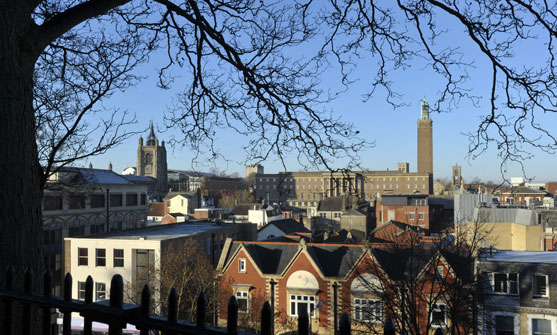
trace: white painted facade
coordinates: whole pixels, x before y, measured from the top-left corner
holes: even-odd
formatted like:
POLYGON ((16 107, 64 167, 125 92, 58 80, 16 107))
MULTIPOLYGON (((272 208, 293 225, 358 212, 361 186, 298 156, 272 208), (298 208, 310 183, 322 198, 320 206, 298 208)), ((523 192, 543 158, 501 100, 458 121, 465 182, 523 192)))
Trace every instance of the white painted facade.
POLYGON ((94 284, 93 301, 97 301, 97 283, 104 283, 106 288, 106 299, 109 299, 110 282, 113 276, 117 274, 121 275, 124 281, 124 286, 128 282, 132 282, 134 270, 136 267, 136 253, 138 249, 145 250, 153 250, 155 262, 154 265, 155 271, 160 269, 160 261, 161 240, 124 239, 80 238, 69 238, 65 242, 70 244, 70 271, 73 279, 72 288, 72 298, 79 298, 79 282, 85 282, 89 274, 93 278, 94 284), (124 257, 124 263, 123 267, 114 266, 114 249, 123 250, 124 257), (106 253, 105 266, 97 266, 96 250, 104 249, 106 253), (88 250, 88 265, 79 265, 79 248, 88 250))
POLYGON ((270 216, 268 215, 268 211, 265 209, 256 209, 252 210, 248 210, 248 222, 257 224, 258 228, 260 228, 264 226, 273 221, 280 220, 284 219, 283 218, 282 214, 278 215, 270 216))

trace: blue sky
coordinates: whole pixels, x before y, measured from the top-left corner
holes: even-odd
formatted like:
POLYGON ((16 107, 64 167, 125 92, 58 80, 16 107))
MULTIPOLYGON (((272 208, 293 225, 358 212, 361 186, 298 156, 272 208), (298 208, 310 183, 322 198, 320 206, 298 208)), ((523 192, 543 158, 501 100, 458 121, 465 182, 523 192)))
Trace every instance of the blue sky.
MULTIPOLYGON (((400 100, 408 106, 394 109, 385 101, 384 92, 379 92, 369 101, 363 103, 363 96, 369 89, 369 82, 375 65, 368 59, 362 59, 356 68, 355 83, 336 100, 324 107, 331 109, 345 121, 355 123, 362 137, 375 142, 375 146, 360 153, 363 167, 373 170, 396 169, 396 162, 409 162, 411 171, 416 171, 416 124, 420 111, 420 100, 425 97, 432 104, 443 83, 421 64, 414 64, 411 68, 389 74, 397 90, 405 96, 400 100)), ((468 101, 463 101, 449 113, 432 114, 434 141, 434 178, 450 177, 452 164, 460 164, 465 181, 477 177, 485 181, 501 182, 501 161, 497 156, 497 151, 493 148, 472 160, 468 155, 468 139, 465 134, 476 130, 481 116, 487 110, 490 78, 489 66, 475 50, 475 46, 465 43, 459 28, 450 27, 455 33, 454 38, 466 52, 465 56, 475 64, 475 68, 470 70, 470 79, 466 85, 482 98, 478 106, 474 106, 468 101)), ((156 87, 156 64, 162 62, 155 54, 150 63, 142 65, 138 72, 148 78, 125 92, 115 94, 111 99, 105 102, 104 106, 115 106, 136 114, 138 122, 137 129, 147 128, 151 119, 162 130, 164 113, 188 77, 180 78, 172 89, 164 91, 156 87)), ((245 155, 240 148, 248 140, 229 131, 218 133, 217 146, 229 161, 219 161, 217 167, 230 173, 237 172, 243 176, 245 155)), ((138 138, 134 137, 103 155, 90 159, 94 167, 105 168, 111 161, 117 173, 129 166, 135 166, 138 138)), ((539 182, 557 179, 551 167, 557 163, 557 156, 529 149, 534 156, 523 163, 526 169, 526 176, 539 182)), ((186 147, 168 147, 168 168, 191 169, 193 153, 186 147)), ((536 56, 538 46, 521 49, 515 60, 517 66, 530 64, 536 56)), ((334 67, 325 72, 322 81, 323 87, 327 89, 340 90, 337 71, 334 67)), ((538 121, 555 133, 557 129, 554 116, 544 114, 538 121)), ((279 172, 282 168, 275 158, 262 163, 266 172, 279 172)), ((523 175, 518 164, 504 166, 506 178, 523 175)), ((174 128, 158 134, 160 140, 179 134, 174 128)), ((301 170, 295 159, 287 159, 287 170, 301 170)), ((208 170, 213 166, 209 166, 196 168, 208 170)), ((89 162, 80 162, 84 167, 89 162)))

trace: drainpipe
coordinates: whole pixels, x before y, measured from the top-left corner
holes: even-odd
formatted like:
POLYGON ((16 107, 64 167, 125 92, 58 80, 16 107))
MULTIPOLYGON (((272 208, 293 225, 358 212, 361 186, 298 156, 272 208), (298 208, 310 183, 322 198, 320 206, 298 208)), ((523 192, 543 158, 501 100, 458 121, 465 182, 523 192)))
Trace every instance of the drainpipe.
POLYGON ((271 287, 271 305, 272 315, 271 330, 271 334, 274 334, 274 329, 275 319, 274 315, 275 309, 275 285, 278 283, 272 279, 271 279, 270 283, 271 287))
POLYGON ((332 286, 333 286, 333 294, 334 292, 333 299, 333 303, 334 323, 334 330, 333 334, 336 335, 337 335, 338 323, 338 296, 337 298, 338 292, 338 286, 337 282, 334 282, 332 286))
POLYGON ((109 190, 107 187, 106 192, 106 232, 109 232, 109 211, 110 205, 109 194, 109 190))

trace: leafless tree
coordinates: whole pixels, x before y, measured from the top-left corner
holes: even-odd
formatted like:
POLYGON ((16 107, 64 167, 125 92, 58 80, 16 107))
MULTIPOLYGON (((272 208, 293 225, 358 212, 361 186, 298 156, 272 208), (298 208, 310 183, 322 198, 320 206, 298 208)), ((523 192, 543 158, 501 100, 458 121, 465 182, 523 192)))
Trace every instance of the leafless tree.
POLYGON ((131 71, 149 52, 158 50, 167 56, 168 62, 159 72, 159 85, 166 89, 177 77, 177 70, 189 74, 187 89, 167 116, 169 123, 183 130, 183 137, 174 139, 217 157, 221 154, 211 145, 221 128, 231 128, 251 139, 245 148, 251 161, 266 159, 272 153, 283 158, 292 151, 302 163, 318 164, 333 169, 332 161, 340 158, 357 163, 358 154, 366 145, 353 125, 342 121, 324 107, 338 92, 322 91, 319 76, 333 59, 341 65, 342 83, 348 86, 352 81, 357 57, 366 57, 366 62, 379 64, 368 97, 381 87, 387 91, 389 103, 398 104, 389 74, 419 61, 428 61, 429 69, 446 80, 432 108, 437 111, 449 110, 462 98, 476 99, 466 85, 474 57, 483 57, 491 66, 489 98, 490 108, 470 138, 472 156, 482 152, 492 143, 496 145, 503 161, 521 161, 529 156, 528 147, 553 152, 557 142, 554 136, 538 122, 538 114, 555 112, 556 90, 553 48, 556 36, 556 5, 545 1, 467 2, 431 0, 410 0, 393 3, 370 0, 331 0, 327 2, 233 0, 229 1, 186 0, 180 2, 169 0, 30 0, 16 1, 0 0, 0 157, 4 160, 0 168, 0 227, 3 233, 0 268, 15 262, 19 274, 27 265, 42 270, 41 199, 45 176, 42 164, 53 167, 70 163, 72 159, 84 157, 124 138, 118 125, 128 122, 119 114, 100 122, 88 118, 92 112, 104 109, 98 103, 114 89, 124 89, 139 79, 131 71), (513 54, 531 42, 536 43, 538 63, 513 64, 513 54), (473 49, 460 50, 461 40, 440 20, 447 20, 466 33, 462 38, 474 45, 473 49), (322 32, 326 36, 324 44, 314 53, 306 53, 322 32), (95 135, 105 129, 112 130, 103 138, 95 135))
POLYGON ((152 307, 154 312, 166 311, 167 299, 171 289, 175 288, 178 296, 178 310, 180 319, 195 321, 197 308, 197 297, 203 291, 207 300, 207 312, 214 311, 219 295, 215 288, 216 273, 208 258, 199 247, 199 243, 192 239, 188 239, 183 243, 175 243, 161 250, 162 255, 159 266, 153 265, 139 272, 135 271, 132 280, 126 283, 125 296, 127 301, 137 304, 141 303, 141 292, 144 285, 149 285, 153 299, 152 307))
POLYGON ((390 318, 398 330, 405 329, 406 334, 427 334, 439 327, 451 334, 468 334, 473 333, 477 318, 475 291, 481 280, 480 276, 476 276, 473 266, 475 258, 490 231, 485 225, 479 224, 459 227, 458 234, 433 237, 426 237, 410 229, 402 234, 393 232, 390 246, 370 249, 372 257, 362 259, 355 272, 356 278, 354 282, 361 292, 350 295, 350 287, 344 287, 346 291, 342 297, 341 304, 346 311, 350 311, 355 322, 353 329, 357 332, 382 334, 385 321, 390 318), (360 306, 355 306, 354 302, 356 298, 360 299, 360 306))

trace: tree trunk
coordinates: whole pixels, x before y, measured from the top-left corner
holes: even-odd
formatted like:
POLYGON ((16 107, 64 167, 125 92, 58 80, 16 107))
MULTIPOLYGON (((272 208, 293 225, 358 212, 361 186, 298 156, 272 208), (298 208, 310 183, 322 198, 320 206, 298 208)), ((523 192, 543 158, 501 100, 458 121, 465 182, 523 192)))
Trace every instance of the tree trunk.
MULTIPOLYGON (((12 264, 16 270, 15 289, 22 289, 24 269, 31 266, 35 274, 33 282, 35 291, 40 285, 39 279, 43 270, 43 252, 41 200, 42 196, 40 181, 41 169, 38 162, 34 125, 34 112, 32 103, 33 91, 33 68, 37 57, 31 41, 34 27, 26 2, 0 0, 0 173, 0 232, 1 236, 0 269, 0 284, 3 290, 5 286, 5 269, 12 264)), ((15 322, 14 326, 21 325, 21 318, 15 322)))

